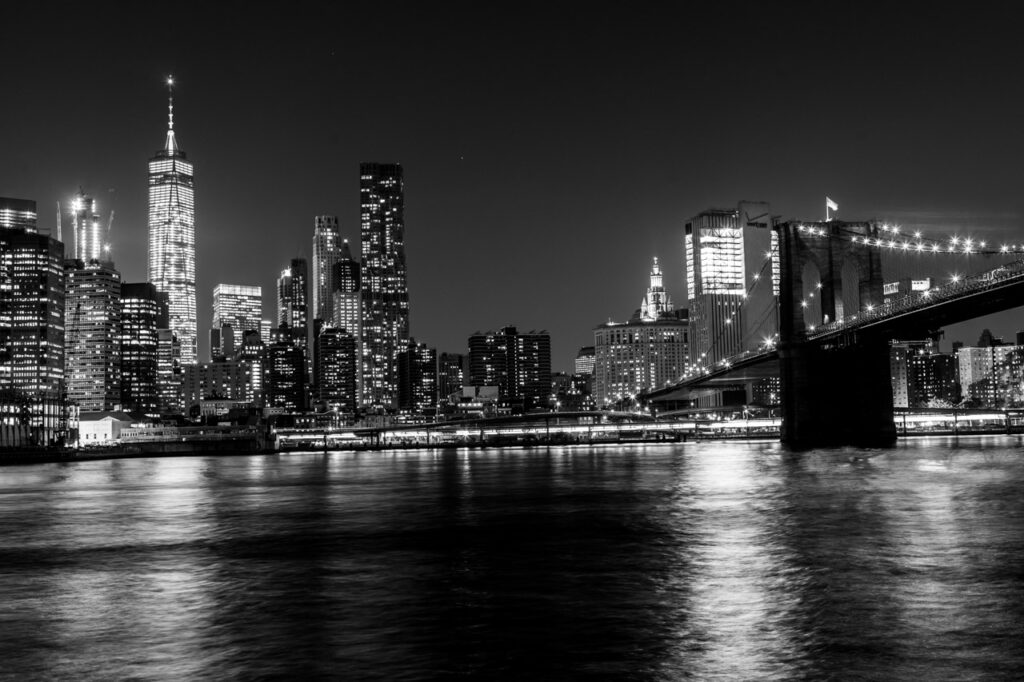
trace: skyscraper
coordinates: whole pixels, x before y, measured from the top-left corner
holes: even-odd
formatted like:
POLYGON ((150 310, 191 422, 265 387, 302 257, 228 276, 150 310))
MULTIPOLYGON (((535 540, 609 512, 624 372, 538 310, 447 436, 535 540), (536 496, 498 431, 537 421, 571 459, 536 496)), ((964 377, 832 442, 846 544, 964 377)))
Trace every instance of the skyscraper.
POLYGON ((353 416, 358 408, 357 377, 359 363, 356 338, 346 330, 326 326, 321 331, 316 343, 317 361, 317 374, 316 378, 317 398, 324 408, 353 416))
POLYGON ((86 264, 95 261, 100 261, 106 258, 106 253, 101 224, 95 199, 87 195, 80 189, 78 193, 73 199, 71 205, 71 214, 75 245, 74 257, 86 264))
POLYGON ((66 329, 65 372, 68 398, 79 405, 82 412, 111 411, 119 408, 121 396, 121 368, 119 351, 121 312, 121 274, 109 265, 93 261, 87 264, 77 260, 68 260, 66 267, 66 329))
POLYGON ((294 343, 294 338, 283 324, 276 334, 280 340, 271 343, 267 349, 266 389, 266 406, 282 408, 288 411, 297 411, 305 409, 305 355, 303 349, 294 343))
POLYGON ((633 399, 640 393, 679 379, 687 369, 689 337, 685 311, 674 311, 671 307, 671 300, 664 288, 659 264, 655 257, 650 276, 650 284, 639 311, 625 323, 608 322, 595 328, 595 346, 590 348, 590 366, 593 372, 595 401, 599 407, 633 399))
POLYGON ((260 331, 262 316, 262 291, 260 286, 235 285, 222 283, 215 286, 213 293, 213 308, 211 342, 211 358, 228 355, 242 345, 244 334, 248 331, 260 331), (231 328, 233 336, 230 344, 220 333, 226 326, 231 328), (220 343, 213 344, 215 336, 220 343))
POLYGON ((309 287, 307 261, 302 258, 291 259, 289 267, 283 270, 278 280, 278 309, 277 321, 279 326, 286 324, 296 346, 303 349, 307 348, 308 342, 308 297, 309 287))
POLYGON ((362 279, 362 347, 363 369, 362 401, 364 405, 392 409, 396 407, 398 382, 396 361, 399 350, 404 347, 409 337, 409 306, 404 238, 404 185, 402 167, 397 164, 362 163, 360 169, 362 279))
POLYGON ((712 209, 700 213, 685 224, 685 256, 690 327, 690 361, 693 368, 711 368, 722 360, 763 342, 777 332, 777 321, 773 314, 778 288, 779 258, 776 233, 772 229, 768 204, 760 202, 741 202, 735 210, 712 209), (755 280, 764 283, 753 287, 755 280))
POLYGON ((241 334, 247 331, 260 331, 262 315, 262 291, 260 286, 235 285, 222 283, 215 286, 213 293, 213 321, 212 326, 216 328, 228 324, 234 328, 241 339, 241 334))
POLYGON ((313 318, 329 322, 332 317, 333 292, 334 288, 333 281, 334 265, 338 260, 341 241, 337 216, 321 215, 314 218, 313 254, 312 271, 312 310, 313 318))
POLYGON ((158 387, 158 330, 166 325, 166 308, 152 283, 126 283, 121 286, 119 339, 121 371, 121 404, 123 410, 143 412, 148 414, 159 413, 160 399, 158 387))
POLYGON ((32 200, 0 197, 0 229, 19 229, 31 233, 37 233, 37 217, 36 202, 32 200))
POLYGON ((183 397, 182 392, 183 374, 181 364, 181 348, 176 336, 173 331, 167 328, 160 328, 157 335, 158 344, 157 349, 157 380, 159 399, 159 412, 169 414, 181 414, 183 410, 183 397))
POLYGON ((34 393, 60 394, 64 386, 65 356, 65 285, 63 269, 64 245, 48 236, 37 233, 35 201, 0 198, 0 388, 12 388, 34 393))
MULTIPOLYGON (((197 363, 197 328, 195 250, 194 168, 176 142, 173 115, 173 95, 169 99, 168 130, 164 147, 149 162, 149 245, 148 278, 160 292, 168 294, 170 327, 181 344, 181 364, 190 365, 197 363)), ((173 84, 172 78, 168 78, 169 89, 173 84)))
POLYGON ((405 348, 400 351, 397 358, 399 382, 398 389, 398 407, 401 412, 419 417, 433 417, 437 411, 437 350, 410 339, 405 348))
POLYGON ((498 386, 500 398, 517 411, 546 406, 551 389, 550 350, 550 336, 546 331, 519 333, 515 327, 506 327, 496 332, 476 333, 470 336, 468 341, 470 361, 470 384, 474 386, 498 386))
POLYGON ((468 355, 460 353, 441 353, 438 357, 438 396, 440 401, 447 401, 453 393, 461 393, 463 387, 467 382, 469 371, 468 355))

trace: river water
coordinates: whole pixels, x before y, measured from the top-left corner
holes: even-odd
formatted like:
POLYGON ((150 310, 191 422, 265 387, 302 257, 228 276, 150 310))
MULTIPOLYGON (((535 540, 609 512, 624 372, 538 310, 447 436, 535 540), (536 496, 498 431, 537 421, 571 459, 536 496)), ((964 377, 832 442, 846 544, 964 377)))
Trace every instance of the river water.
POLYGON ((7 679, 219 679, 314 678, 408 680, 421 679, 1015 679, 1024 674, 1024 447, 1018 437, 904 440, 892 451, 824 450, 792 455, 773 443, 692 444, 138 459, 3 467, 0 474, 0 673, 7 679))

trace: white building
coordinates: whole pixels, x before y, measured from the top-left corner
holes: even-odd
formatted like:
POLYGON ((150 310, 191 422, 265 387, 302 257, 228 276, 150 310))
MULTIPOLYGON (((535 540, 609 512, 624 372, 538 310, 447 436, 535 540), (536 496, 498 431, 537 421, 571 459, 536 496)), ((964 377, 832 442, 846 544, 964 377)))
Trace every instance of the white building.
POLYGON ((655 258, 650 277, 650 285, 640 310, 631 320, 621 323, 611 322, 595 327, 594 364, 594 397, 598 408, 633 398, 638 394, 678 381, 688 368, 689 328, 684 315, 670 309, 671 301, 663 287, 661 270, 655 258))
MULTIPOLYGON (((194 168, 176 142, 173 117, 173 98, 170 97, 168 130, 165 145, 149 162, 149 224, 148 279, 160 292, 168 294, 170 327, 180 344, 182 365, 194 365, 197 361, 197 331, 195 242, 194 168)), ((169 77, 168 86, 173 85, 169 77)))

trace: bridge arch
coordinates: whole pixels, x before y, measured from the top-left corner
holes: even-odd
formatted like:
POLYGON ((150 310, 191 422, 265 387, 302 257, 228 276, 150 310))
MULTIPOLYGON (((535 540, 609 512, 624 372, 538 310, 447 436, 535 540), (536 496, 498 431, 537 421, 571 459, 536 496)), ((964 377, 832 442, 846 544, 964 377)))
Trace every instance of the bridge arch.
POLYGON ((865 248, 854 243, 853 237, 878 238, 880 227, 877 223, 831 221, 815 223, 783 223, 776 226, 780 236, 780 338, 803 339, 810 326, 842 320, 856 314, 868 305, 880 305, 883 300, 883 284, 880 254, 878 250, 865 248))

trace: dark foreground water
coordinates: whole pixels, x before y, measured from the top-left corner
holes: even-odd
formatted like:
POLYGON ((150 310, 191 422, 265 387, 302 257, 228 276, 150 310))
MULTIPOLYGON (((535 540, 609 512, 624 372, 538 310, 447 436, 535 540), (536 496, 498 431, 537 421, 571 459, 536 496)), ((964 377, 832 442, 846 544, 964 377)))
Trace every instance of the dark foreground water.
POLYGON ((11 679, 237 679, 332 677, 342 679, 857 679, 1012 679, 1024 676, 1024 449, 1017 438, 906 441, 892 451, 828 450, 792 456, 773 444, 729 444, 145 459, 0 468, 0 673, 11 679))

